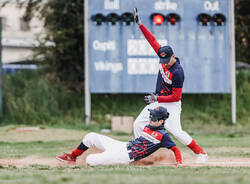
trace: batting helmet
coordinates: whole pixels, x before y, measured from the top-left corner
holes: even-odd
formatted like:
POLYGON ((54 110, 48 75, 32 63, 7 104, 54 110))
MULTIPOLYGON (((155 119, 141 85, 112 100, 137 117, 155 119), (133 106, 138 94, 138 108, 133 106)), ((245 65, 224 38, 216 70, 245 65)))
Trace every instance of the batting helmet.
POLYGON ((150 112, 150 118, 152 121, 165 120, 169 117, 169 113, 165 107, 159 106, 159 107, 154 108, 156 109, 148 109, 150 112))

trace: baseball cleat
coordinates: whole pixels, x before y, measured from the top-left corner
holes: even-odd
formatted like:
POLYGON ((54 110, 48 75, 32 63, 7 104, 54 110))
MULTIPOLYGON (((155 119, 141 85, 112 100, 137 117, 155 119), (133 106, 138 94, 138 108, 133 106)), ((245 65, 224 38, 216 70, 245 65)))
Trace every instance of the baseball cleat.
POLYGON ((195 163, 200 164, 201 164, 205 163, 208 159, 208 155, 206 154, 204 154, 200 153, 199 155, 198 153, 195 163))
POLYGON ((57 155, 56 158, 57 159, 60 161, 67 162, 76 162, 76 158, 72 157, 71 154, 65 153, 62 154, 64 155, 57 155))

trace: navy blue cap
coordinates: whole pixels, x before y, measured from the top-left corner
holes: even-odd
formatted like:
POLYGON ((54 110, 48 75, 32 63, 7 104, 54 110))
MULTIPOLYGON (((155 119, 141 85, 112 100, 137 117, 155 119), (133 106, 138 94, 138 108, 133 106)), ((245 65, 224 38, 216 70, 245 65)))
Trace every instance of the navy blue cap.
POLYGON ((164 47, 160 47, 158 51, 158 55, 160 58, 160 63, 165 64, 169 63, 170 60, 173 54, 174 54, 172 48, 169 46, 162 46, 164 47))
POLYGON ((169 114, 166 108, 161 106, 158 106, 160 107, 156 107, 155 109, 148 109, 150 112, 150 118, 152 121, 163 120, 167 119, 169 116, 169 114))

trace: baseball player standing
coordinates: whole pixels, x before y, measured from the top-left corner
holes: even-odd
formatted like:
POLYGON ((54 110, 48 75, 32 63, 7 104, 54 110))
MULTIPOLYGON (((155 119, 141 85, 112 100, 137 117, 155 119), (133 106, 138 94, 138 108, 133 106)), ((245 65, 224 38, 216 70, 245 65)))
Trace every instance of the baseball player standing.
POLYGON ((143 128, 148 121, 149 113, 147 109, 155 108, 155 107, 160 105, 167 108, 170 114, 169 118, 167 119, 165 124, 165 128, 171 133, 182 143, 192 150, 197 156, 196 163, 204 163, 208 159, 208 155, 204 151, 186 132, 182 130, 180 119, 181 113, 181 102, 182 90, 184 79, 184 72, 179 59, 175 56, 171 47, 169 46, 161 46, 157 41, 153 34, 143 25, 139 17, 139 13, 138 12, 136 7, 134 10, 134 16, 135 20, 145 37, 156 53, 160 59, 159 71, 157 81, 155 94, 146 95, 144 100, 147 105, 142 111, 137 118, 134 123, 134 132, 135 138, 139 137, 143 133, 143 128))
POLYGON ((141 135, 136 139, 132 141, 127 142, 123 142, 115 140, 106 136, 95 133, 88 133, 83 139, 79 146, 71 154, 65 153, 60 156, 56 156, 57 159, 61 161, 76 162, 76 158, 89 148, 93 146, 105 152, 94 154, 88 155, 86 159, 87 164, 91 166, 102 165, 124 164, 128 164, 134 161, 139 160, 150 155, 161 147, 171 149, 174 153, 176 160, 176 165, 182 164, 181 152, 165 130, 164 125, 165 120, 170 116, 166 108, 162 107, 157 107, 154 109, 148 109, 149 113, 149 123, 144 127, 141 135))

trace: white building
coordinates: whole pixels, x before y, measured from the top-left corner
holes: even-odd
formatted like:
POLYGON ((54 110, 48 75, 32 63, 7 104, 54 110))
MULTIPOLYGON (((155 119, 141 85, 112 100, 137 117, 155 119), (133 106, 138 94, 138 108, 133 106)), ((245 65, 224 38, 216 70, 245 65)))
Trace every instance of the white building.
MULTIPOLYGON (((33 18, 29 23, 25 22, 22 18, 25 12, 26 8, 24 5, 21 9, 16 0, 10 0, 5 6, 0 8, 0 17, 2 17, 2 64, 10 63, 19 62, 28 60, 32 58, 32 48, 39 43, 37 41, 38 37, 42 36, 46 33, 43 26, 43 22, 37 18, 33 18)), ((7 0, 0 0, 0 7, 5 1, 7 0)))

